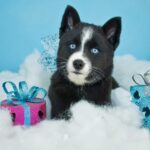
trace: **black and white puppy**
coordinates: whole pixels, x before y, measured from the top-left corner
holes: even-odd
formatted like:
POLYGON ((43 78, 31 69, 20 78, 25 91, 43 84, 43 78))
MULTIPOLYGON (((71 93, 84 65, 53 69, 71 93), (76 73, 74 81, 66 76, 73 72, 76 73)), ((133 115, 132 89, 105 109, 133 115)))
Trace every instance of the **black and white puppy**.
POLYGON ((92 24, 81 22, 78 14, 76 10, 71 6, 67 6, 67 7, 63 16, 60 29, 60 39, 58 52, 57 57, 57 71, 53 75, 51 79, 51 85, 49 89, 49 97, 51 101, 52 108, 51 109, 51 117, 56 119, 61 118, 69 119, 69 115, 68 111, 71 105, 83 99, 98 105, 107 105, 111 104, 111 100, 110 96, 111 92, 111 89, 117 87, 118 85, 112 77, 113 61, 114 52, 117 47, 119 43, 120 36, 121 30, 121 17, 115 17, 106 22, 103 26, 97 26, 92 24))

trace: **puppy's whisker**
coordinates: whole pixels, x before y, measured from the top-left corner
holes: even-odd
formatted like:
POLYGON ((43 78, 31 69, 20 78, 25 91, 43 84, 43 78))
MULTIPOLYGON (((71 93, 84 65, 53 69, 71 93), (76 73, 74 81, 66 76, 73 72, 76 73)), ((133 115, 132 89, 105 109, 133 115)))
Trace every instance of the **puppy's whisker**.
POLYGON ((103 73, 103 70, 94 66, 92 67, 95 71, 96 70, 103 73))
POLYGON ((66 66, 66 63, 68 62, 63 61, 59 61, 58 64, 58 68, 61 66, 66 66))
POLYGON ((57 63, 68 63, 66 61, 58 60, 57 63))
POLYGON ((57 61, 62 60, 67 62, 67 59, 64 58, 59 56, 58 58, 57 56, 57 61))
POLYGON ((60 61, 59 66, 64 65, 66 65, 66 62, 61 62, 60 61))
POLYGON ((95 67, 92 67, 92 70, 96 73, 103 77, 105 76, 103 71, 102 70, 95 67))
POLYGON ((98 69, 99 68, 93 67, 92 66, 91 71, 90 77, 91 75, 91 80, 92 82, 90 83, 94 83, 92 84, 96 83, 96 82, 101 80, 105 77, 103 71, 98 69))
POLYGON ((97 76, 101 76, 103 79, 104 76, 105 75, 99 72, 94 71, 96 75, 97 76))
POLYGON ((93 74, 94 72, 95 76, 99 76, 104 77, 104 74, 96 70, 93 70, 93 74))
POLYGON ((61 69, 63 69, 67 66, 63 65, 61 65, 57 68, 60 70, 61 69))

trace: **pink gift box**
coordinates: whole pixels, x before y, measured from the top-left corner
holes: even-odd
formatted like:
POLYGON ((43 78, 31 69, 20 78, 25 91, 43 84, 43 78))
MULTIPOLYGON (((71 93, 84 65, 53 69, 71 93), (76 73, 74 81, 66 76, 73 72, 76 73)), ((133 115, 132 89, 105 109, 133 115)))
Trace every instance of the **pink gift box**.
MULTIPOLYGON (((5 102, 1 104, 1 107, 6 108, 9 110, 12 117, 13 124, 16 125, 33 125, 45 119, 46 117, 46 101, 43 101, 39 103, 36 103, 26 102, 22 105, 23 104, 18 105, 8 104, 6 103, 5 105, 6 100, 5 100, 1 102, 5 102), (26 116, 27 120, 28 120, 29 124, 26 124, 25 119, 25 109, 27 109, 23 106, 24 104, 28 107, 26 108, 29 109, 28 116, 26 116)), ((43 99, 37 98, 33 99, 36 100, 41 100, 43 99)))

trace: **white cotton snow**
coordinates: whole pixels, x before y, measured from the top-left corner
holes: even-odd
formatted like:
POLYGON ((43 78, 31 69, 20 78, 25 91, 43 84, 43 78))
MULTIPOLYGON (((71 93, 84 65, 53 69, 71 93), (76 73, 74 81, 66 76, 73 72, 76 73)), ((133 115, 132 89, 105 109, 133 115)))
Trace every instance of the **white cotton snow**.
MULTIPOLYGON (((125 150, 150 150, 150 134, 148 129, 141 128, 142 120, 142 114, 138 110, 136 106, 130 102, 131 97, 128 91, 129 87, 134 84, 131 77, 135 73, 143 73, 150 68, 150 62, 136 60, 134 57, 125 55, 127 56, 119 56, 115 58, 114 71, 113 75, 123 88, 119 88, 112 91, 112 99, 114 106, 112 107, 104 107, 96 106, 87 102, 83 100, 73 106, 71 109, 73 116, 71 120, 67 122, 62 120, 55 121, 53 120, 46 120, 36 125, 29 128, 26 128, 18 126, 12 126, 11 120, 8 111, 4 110, 0 110, 0 150, 69 150, 114 150, 118 149, 125 150)), ((9 71, 0 72, 0 85, 5 81, 10 80, 18 84, 18 82, 22 80, 26 80, 29 86, 36 85, 48 89, 50 83, 50 79, 51 73, 45 72, 41 66, 38 62, 39 56, 40 58, 40 54, 37 50, 26 58, 25 62, 21 66, 20 70, 16 73, 8 72, 9 71)), ((7 98, 1 86, 0 87, 0 100, 7 98)), ((50 115, 50 105, 47 97, 47 111, 50 115)))

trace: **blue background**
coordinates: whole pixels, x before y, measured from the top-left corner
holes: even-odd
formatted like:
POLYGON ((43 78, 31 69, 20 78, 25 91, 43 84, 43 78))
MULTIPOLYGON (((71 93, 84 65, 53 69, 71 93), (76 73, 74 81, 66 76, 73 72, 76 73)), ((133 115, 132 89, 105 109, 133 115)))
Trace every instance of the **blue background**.
POLYGON ((5 70, 17 71, 20 65, 28 54, 29 54, 36 48, 42 50, 43 48, 40 42, 41 37, 51 34, 57 33, 60 25, 62 15, 67 4, 73 5, 78 11, 82 20, 87 22, 94 23, 98 25, 101 25, 110 18, 114 16, 122 16, 123 25, 120 45, 116 52, 117 55, 132 54, 139 59, 150 60, 150 0, 123 0, 125 1, 117 0, 94 0, 90 1, 84 0, 54 0, 56 1, 48 0, 0 0, 0 71, 5 70))

